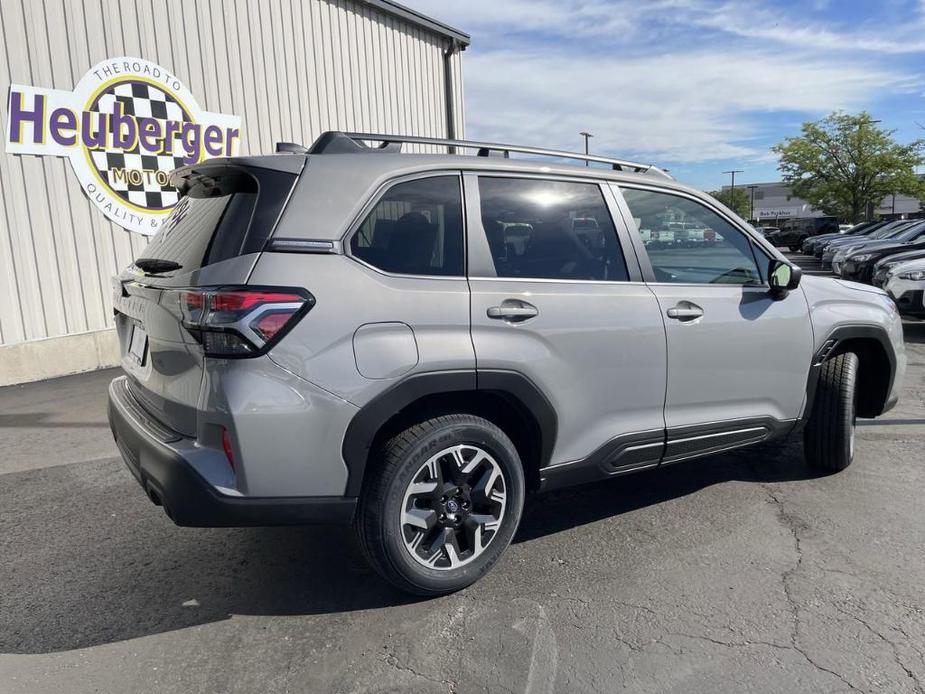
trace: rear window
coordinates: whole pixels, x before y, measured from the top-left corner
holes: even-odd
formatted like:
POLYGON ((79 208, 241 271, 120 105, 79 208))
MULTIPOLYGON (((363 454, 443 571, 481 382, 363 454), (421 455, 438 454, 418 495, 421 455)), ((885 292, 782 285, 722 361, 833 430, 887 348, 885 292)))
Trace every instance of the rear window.
POLYGON ((628 273, 612 221, 600 188, 597 184, 564 181, 481 176, 479 180, 482 223, 491 252, 497 276, 503 278, 610 281, 627 281, 628 273))
POLYGON ((180 199, 142 254, 142 258, 172 261, 182 266, 176 272, 183 273, 230 258, 262 250, 272 230, 296 178, 295 174, 261 169, 246 170, 225 168, 214 170, 206 167, 193 173, 189 189, 180 199))

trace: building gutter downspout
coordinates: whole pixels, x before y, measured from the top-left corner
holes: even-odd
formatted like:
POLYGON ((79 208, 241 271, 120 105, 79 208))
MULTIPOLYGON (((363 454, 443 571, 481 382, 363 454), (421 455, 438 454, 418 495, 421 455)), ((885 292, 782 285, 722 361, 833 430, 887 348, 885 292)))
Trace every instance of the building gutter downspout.
MULTIPOLYGON (((466 47, 455 39, 451 39, 447 47, 443 52, 444 82, 444 92, 446 116, 446 139, 455 140, 459 136, 456 129, 455 112, 456 105, 455 92, 455 81, 453 75, 453 57, 466 47)), ((448 154, 455 154, 457 149, 453 146, 448 146, 448 154)))

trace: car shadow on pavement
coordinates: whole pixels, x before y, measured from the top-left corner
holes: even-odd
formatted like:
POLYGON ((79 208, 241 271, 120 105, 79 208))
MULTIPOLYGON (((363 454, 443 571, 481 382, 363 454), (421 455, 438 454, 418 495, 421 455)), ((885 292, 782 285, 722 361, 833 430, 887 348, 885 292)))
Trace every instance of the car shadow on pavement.
MULTIPOLYGON (((90 470, 68 466, 3 476, 4 484, 22 475, 16 496, 0 484, 0 504, 14 502, 1 529, 10 561, 0 565, 0 653, 46 653, 97 646, 225 620, 237 615, 283 616, 302 615, 332 615, 408 604, 417 600, 391 587, 367 566, 349 528, 292 528, 202 529, 177 528, 154 506, 146 503, 133 481, 124 479, 120 461, 104 460, 90 470), (80 490, 83 503, 74 506, 68 492, 77 476, 109 478, 108 486, 93 482, 80 490)), ((732 454, 530 497, 516 542, 522 542, 690 494, 713 484, 734 480, 757 482, 803 479, 814 476, 804 465, 797 446, 790 444, 732 454)))
POLYGON ((762 445, 743 450, 627 475, 604 481, 555 491, 539 495, 528 504, 515 542, 533 539, 692 494, 712 485, 732 481, 767 483, 815 479, 826 474, 808 467, 804 461, 800 444, 795 438, 783 445, 779 443, 762 445))

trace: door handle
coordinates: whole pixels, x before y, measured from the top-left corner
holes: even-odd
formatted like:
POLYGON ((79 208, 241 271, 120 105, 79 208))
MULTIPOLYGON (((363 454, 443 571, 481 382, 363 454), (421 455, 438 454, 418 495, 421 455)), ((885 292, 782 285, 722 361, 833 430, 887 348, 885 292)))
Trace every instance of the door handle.
POLYGON ((670 318, 685 322, 696 320, 704 315, 703 309, 697 305, 687 301, 681 301, 675 306, 667 310, 666 314, 670 318))
POLYGON ((508 322, 521 322, 537 316, 539 312, 537 308, 528 302, 512 299, 508 299, 502 302, 500 306, 492 306, 487 309, 488 318, 504 320, 508 322))

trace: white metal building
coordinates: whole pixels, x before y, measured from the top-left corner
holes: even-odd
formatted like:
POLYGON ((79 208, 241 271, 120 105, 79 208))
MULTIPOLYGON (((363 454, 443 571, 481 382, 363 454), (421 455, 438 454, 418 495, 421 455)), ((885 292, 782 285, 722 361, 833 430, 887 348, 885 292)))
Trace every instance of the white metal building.
MULTIPOLYGON (((804 200, 792 194, 791 188, 783 182, 738 183, 737 188, 746 192, 749 196, 752 218, 761 223, 772 225, 787 219, 825 217, 825 212, 814 207, 804 200)), ((913 197, 902 195, 885 197, 873 212, 877 218, 886 219, 921 215, 922 209, 920 201, 913 197)), ((727 190, 730 186, 724 185, 722 189, 727 190)))
POLYGON ((0 117, 6 145, 0 159, 0 386, 117 364, 118 358, 112 319, 110 278, 135 258, 176 196, 159 172, 206 156, 271 152, 279 140, 309 144, 323 131, 333 129, 460 138, 464 136, 461 54, 470 41, 468 35, 388 0, 19 0, 0 0, 0 90, 9 97, 0 117))

